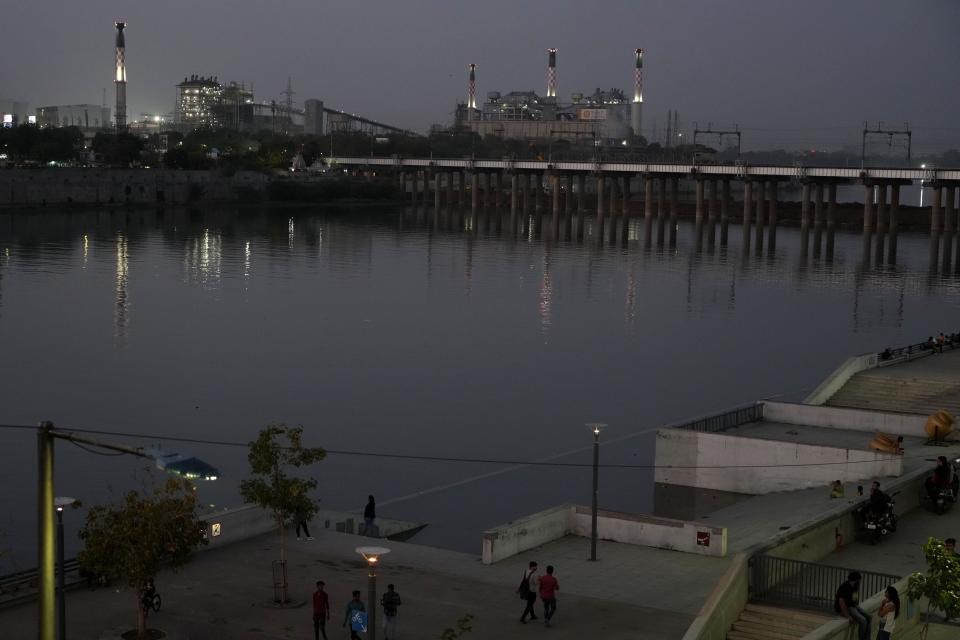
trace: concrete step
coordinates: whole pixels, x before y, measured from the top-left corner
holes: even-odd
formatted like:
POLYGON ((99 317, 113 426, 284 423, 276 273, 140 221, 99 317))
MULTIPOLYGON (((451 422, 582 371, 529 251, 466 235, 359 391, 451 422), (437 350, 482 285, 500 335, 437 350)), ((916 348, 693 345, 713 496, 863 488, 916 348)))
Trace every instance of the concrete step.
POLYGON ((759 635, 751 632, 735 631, 729 631, 726 636, 727 640, 769 640, 768 636, 764 634, 759 635))
POLYGON ((784 622, 779 625, 771 624, 758 624, 750 622, 738 621, 733 624, 733 631, 738 631, 757 634, 773 640, 797 640, 807 634, 811 629, 804 627, 796 627, 784 622))
POLYGON ((776 629, 795 629, 801 635, 821 625, 817 622, 790 618, 778 617, 745 611, 739 616, 739 621, 750 624, 772 627, 776 629))
POLYGON ((811 623, 818 626, 835 618, 830 614, 811 611, 778 607, 767 605, 749 603, 744 607, 744 612, 749 612, 779 618, 787 618, 811 623))

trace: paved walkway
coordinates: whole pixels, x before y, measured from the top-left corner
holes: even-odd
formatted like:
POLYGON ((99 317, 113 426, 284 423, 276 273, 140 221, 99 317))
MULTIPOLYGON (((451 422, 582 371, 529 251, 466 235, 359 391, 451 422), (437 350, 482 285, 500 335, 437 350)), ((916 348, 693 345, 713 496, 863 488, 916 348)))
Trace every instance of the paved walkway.
MULTIPOLYGON (((475 556, 410 544, 385 542, 392 550, 380 567, 379 589, 393 581, 405 602, 400 611, 401 639, 436 638, 466 612, 475 615, 474 632, 465 639, 550 637, 556 639, 595 637, 615 639, 675 639, 681 637, 714 584, 726 568, 728 561, 668 551, 641 548, 600 541, 597 563, 588 562, 589 541, 581 538, 566 538, 493 566, 483 566, 475 556), (538 624, 521 625, 518 620, 523 607, 514 590, 528 558, 555 565, 561 587, 556 624, 548 629, 538 624)), ((283 610, 272 607, 271 561, 276 556, 276 536, 267 535, 200 554, 179 574, 162 574, 157 580, 164 607, 151 621, 152 625, 176 633, 176 637, 198 640, 312 638, 311 611, 305 606, 283 610)), ((289 569, 292 596, 305 602, 318 578, 325 581, 334 605, 329 638, 350 637, 341 626, 344 606, 352 589, 360 589, 366 601, 367 583, 365 565, 353 549, 366 539, 324 531, 313 541, 291 541, 289 569)), ((135 622, 131 592, 124 589, 77 590, 67 593, 70 640, 99 640, 104 630, 130 628, 135 622)), ((29 639, 35 635, 36 609, 34 604, 0 611, 0 627, 4 638, 29 639)))

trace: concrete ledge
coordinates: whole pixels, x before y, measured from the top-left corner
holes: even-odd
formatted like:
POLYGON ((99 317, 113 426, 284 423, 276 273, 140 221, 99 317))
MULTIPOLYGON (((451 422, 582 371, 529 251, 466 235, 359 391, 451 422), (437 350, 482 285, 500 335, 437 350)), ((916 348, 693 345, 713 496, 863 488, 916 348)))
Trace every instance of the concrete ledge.
POLYGON ((682 640, 726 640, 728 631, 737 619, 748 601, 749 584, 748 555, 741 552, 734 556, 730 566, 717 583, 694 620, 684 635, 682 640))
POLYGON ((823 405, 836 393, 857 373, 878 366, 878 355, 874 354, 866 354, 849 358, 832 373, 804 400, 804 404, 815 405, 823 405))
MULTIPOLYGON (((278 528, 276 521, 270 513, 255 505, 243 506, 199 514, 201 518, 207 521, 207 533, 208 544, 200 549, 212 549, 267 533, 278 528)), ((341 533, 361 535, 362 518, 353 513, 325 510, 319 510, 308 526, 312 529, 332 530, 341 533)), ((378 537, 400 540, 406 540, 427 525, 426 524, 387 519, 377 518, 378 537)))
POLYGON ((926 438, 925 428, 927 416, 916 414, 876 411, 781 402, 764 402, 764 419, 774 422, 858 431, 869 433, 880 433, 926 438))
MULTIPOLYGON (((914 629, 922 624, 922 612, 926 607, 926 600, 920 601, 908 601, 905 594, 908 578, 904 578, 893 585, 901 594, 901 611, 899 616, 896 620, 895 637, 900 638, 908 636, 914 629)), ((836 620, 828 622, 802 637, 802 640, 844 640, 856 638, 856 627, 847 620, 838 615, 836 620)), ((876 615, 883 597, 882 592, 860 603, 861 608, 870 614, 872 619, 871 629, 874 633, 878 627, 878 621, 876 615)))
POLYGON ((655 482, 746 494, 759 494, 829 485, 835 479, 851 482, 877 477, 902 475, 903 457, 862 449, 850 449, 717 433, 707 433, 661 428, 656 435, 656 461, 655 482))
MULTIPOLYGON (((598 538, 615 542, 721 557, 727 554, 727 529, 695 522, 600 510, 598 514, 598 538)), ((592 525, 592 511, 588 506, 562 505, 520 519, 483 533, 482 563, 491 564, 568 535, 590 537, 592 525)))

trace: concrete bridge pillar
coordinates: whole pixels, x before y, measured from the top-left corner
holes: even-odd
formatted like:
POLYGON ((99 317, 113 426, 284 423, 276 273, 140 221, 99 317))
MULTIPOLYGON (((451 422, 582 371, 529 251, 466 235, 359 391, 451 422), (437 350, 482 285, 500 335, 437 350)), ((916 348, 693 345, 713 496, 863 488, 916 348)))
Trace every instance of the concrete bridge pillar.
POLYGON ((809 242, 810 214, 810 204, 811 186, 809 182, 803 182, 801 189, 801 256, 805 259, 808 253, 809 242))
POLYGON ((454 172, 446 172, 445 176, 446 186, 446 205, 448 208, 452 208, 454 200, 454 172))
POLYGON ((545 178, 549 180, 549 177, 544 172, 538 172, 534 174, 534 184, 535 210, 540 211, 543 209, 543 195, 545 180, 545 178))
POLYGON ((577 174, 576 179, 577 184, 576 189, 576 209, 578 214, 582 214, 584 209, 585 183, 585 176, 582 172, 577 174))
POLYGON ((833 260, 836 220, 836 207, 837 185, 834 181, 828 184, 828 195, 826 213, 826 228, 827 232, 826 239, 826 258, 828 262, 833 260))
POLYGON ((467 199, 467 191, 468 173, 466 169, 465 169, 459 173, 459 189, 458 202, 463 206, 465 206, 467 199))
POLYGON ((874 184, 866 184, 864 188, 864 204, 863 227, 863 233, 872 233, 874 226, 874 184))
POLYGON ((492 194, 494 205, 494 209, 499 212, 500 210, 503 199, 503 193, 506 189, 506 172, 495 172, 493 175, 494 180, 492 194))
POLYGON ((875 255, 875 264, 878 266, 883 264, 885 245, 885 235, 887 227, 887 213, 886 200, 887 184, 881 181, 876 186, 876 230, 875 255))
POLYGON ((955 194, 955 189, 952 184, 944 187, 943 209, 944 213, 944 234, 942 268, 943 273, 947 274, 952 272, 953 262, 953 242, 956 225, 954 204, 955 194))
POLYGON ((743 199, 742 241, 742 250, 744 255, 748 254, 750 250, 751 215, 753 210, 753 183, 749 180, 745 180, 744 184, 743 199))
POLYGON ((942 193, 942 186, 936 182, 932 190, 931 224, 930 229, 930 265, 931 271, 935 271, 939 260, 939 247, 942 224, 942 213, 941 209, 942 193))
POLYGON ((606 188, 604 176, 598 173, 596 179, 597 202, 596 209, 596 216, 598 224, 602 227, 603 220, 605 215, 605 210, 604 193, 606 188))
POLYGON ((704 181, 701 177, 697 177, 695 187, 695 250, 699 251, 702 249, 704 225, 705 206, 705 186, 704 181))
POLYGON ((565 185, 563 207, 564 214, 569 216, 573 210, 574 197, 573 190, 574 179, 572 174, 568 173, 565 177, 565 185))
POLYGON ((478 191, 479 183, 477 171, 472 171, 470 175, 470 193, 471 207, 472 211, 476 212, 478 208, 478 200, 479 196, 478 191))
POLYGON ((679 177, 671 177, 670 205, 669 238, 669 243, 671 248, 676 247, 677 235, 678 214, 679 202, 679 177))
POLYGON ((439 210, 441 203, 441 181, 443 174, 440 172, 436 172, 433 177, 434 187, 434 207, 439 210))
POLYGON ((621 192, 622 199, 621 206, 621 213, 625 218, 629 217, 630 210, 631 188, 631 176, 628 174, 623 178, 621 192))
POLYGON ((778 184, 775 180, 770 182, 769 187, 768 233, 768 251, 771 255, 775 252, 776 246, 776 238, 778 219, 778 184))
POLYGON ((717 218, 718 202, 717 179, 712 179, 708 182, 707 205, 707 219, 709 224, 715 224, 717 218))
POLYGON ((888 221, 889 236, 887 252, 887 260, 889 264, 894 264, 896 260, 898 233, 899 201, 900 187, 899 183, 892 183, 890 193, 890 203, 888 221))
POLYGON ((649 174, 643 174, 644 204, 644 241, 646 247, 650 247, 652 243, 653 203, 653 177, 649 174))
POLYGON ((397 181, 400 191, 401 196, 400 197, 401 201, 406 199, 406 172, 402 170, 398 170, 397 181))
POLYGON ((553 240, 559 240, 560 223, 561 213, 561 177, 555 172, 551 172, 548 179, 551 188, 553 240))
POLYGON ((764 233, 767 209, 766 204, 766 193, 769 183, 766 181, 759 181, 757 187, 757 200, 755 237, 755 248, 757 256, 763 253, 764 233))
POLYGON ((511 174, 510 187, 510 210, 511 220, 515 223, 518 212, 519 196, 518 191, 520 187, 519 180, 520 176, 516 173, 511 174))
POLYGON ((728 242, 729 208, 731 197, 730 179, 722 179, 722 189, 720 211, 721 224, 720 239, 721 247, 726 247, 728 242))

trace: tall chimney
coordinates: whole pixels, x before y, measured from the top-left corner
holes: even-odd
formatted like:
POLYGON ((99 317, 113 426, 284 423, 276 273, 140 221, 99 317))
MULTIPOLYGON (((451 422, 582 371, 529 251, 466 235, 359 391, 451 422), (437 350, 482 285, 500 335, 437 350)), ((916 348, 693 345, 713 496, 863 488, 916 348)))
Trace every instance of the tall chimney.
POLYGON ((643 50, 638 47, 635 51, 636 56, 635 69, 635 89, 633 101, 631 105, 631 127, 634 138, 640 138, 642 129, 642 116, 643 96, 642 89, 643 57, 643 50))
POLYGON ((125 22, 119 21, 114 24, 117 30, 116 41, 115 63, 116 67, 115 72, 116 103, 115 116, 116 132, 120 133, 125 131, 127 126, 126 107, 126 88, 125 43, 124 30, 126 26, 125 22))
POLYGON ((467 120, 472 121, 475 117, 474 113, 476 109, 476 84, 475 71, 476 65, 471 63, 469 67, 468 101, 467 102, 467 120))
POLYGON ((547 89, 547 97, 556 97, 557 80, 556 73, 556 58, 557 48, 548 48, 547 89))

